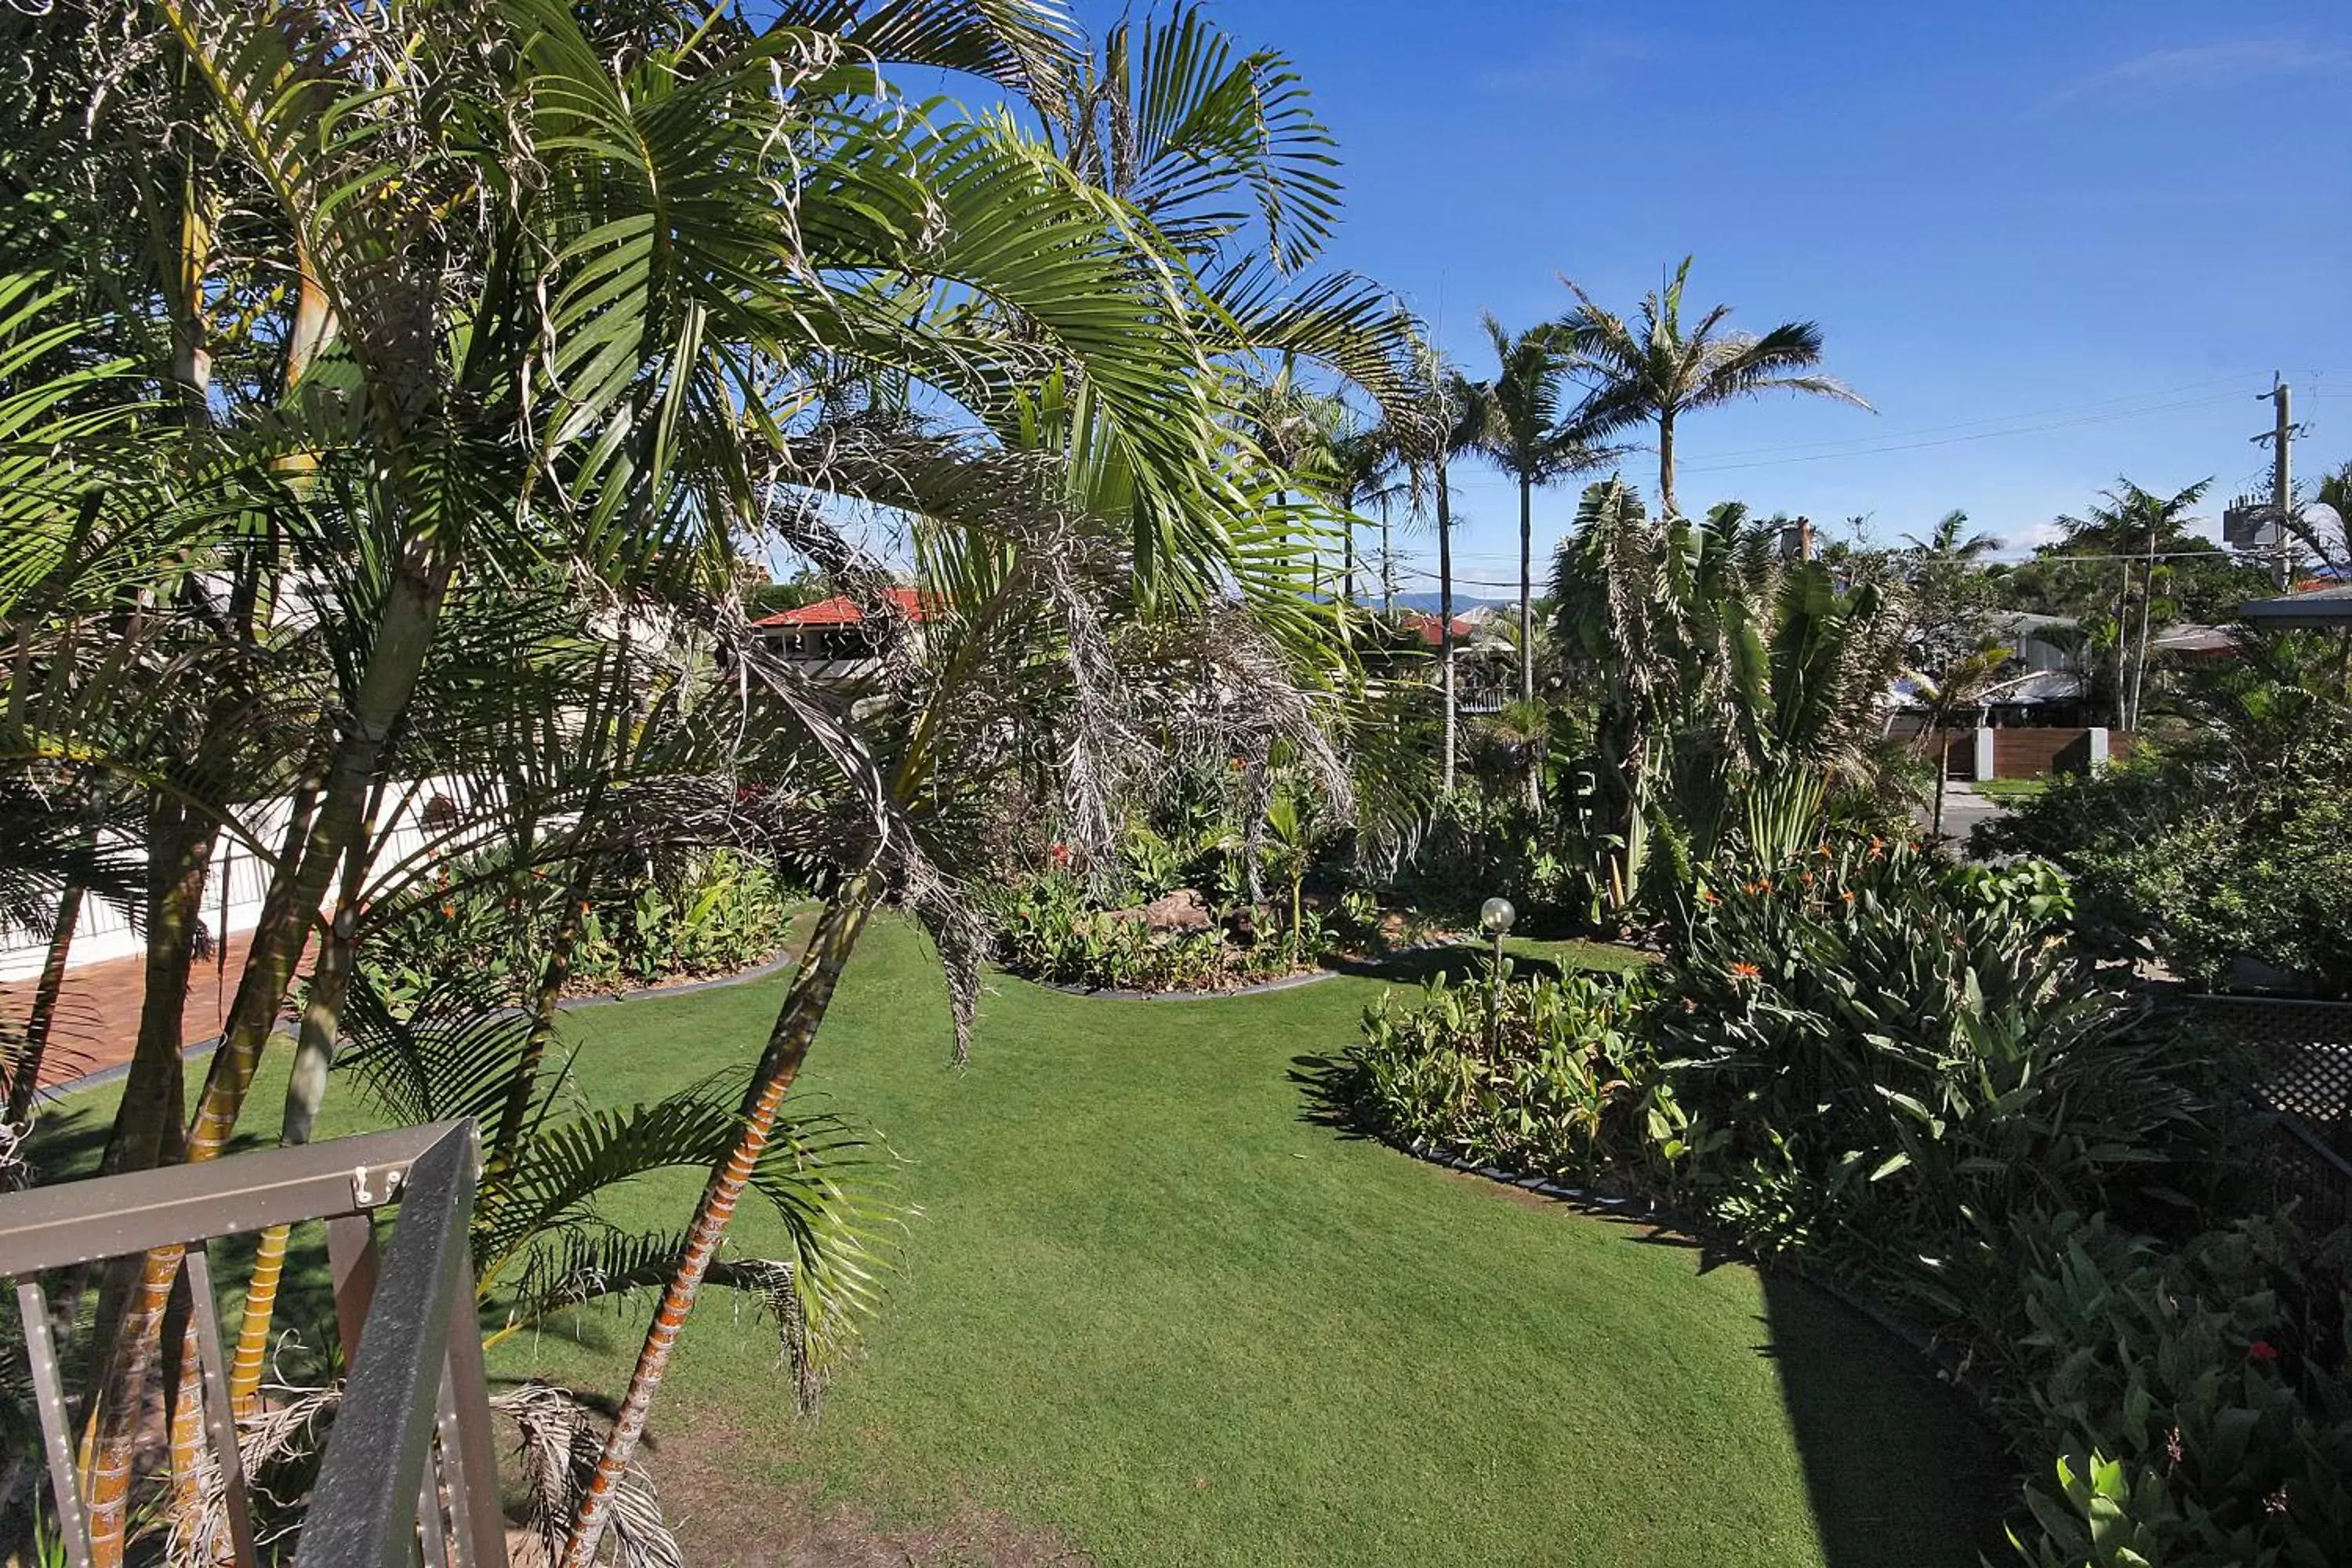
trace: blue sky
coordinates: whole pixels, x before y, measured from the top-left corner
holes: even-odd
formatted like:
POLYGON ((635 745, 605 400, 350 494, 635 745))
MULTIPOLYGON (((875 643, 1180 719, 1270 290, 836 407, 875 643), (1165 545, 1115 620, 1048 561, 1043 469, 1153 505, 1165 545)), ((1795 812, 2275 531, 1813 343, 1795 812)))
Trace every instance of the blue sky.
MULTIPOLYGON (((1679 429, 1685 505, 1736 497, 1826 523, 1864 513, 1886 541, 1962 507, 1981 528, 2025 544, 2123 473, 2154 489, 2215 476, 2221 494, 2259 480, 2271 371, 2287 374, 2313 437, 2297 448, 2303 472, 2352 459, 2352 5, 2342 5, 2042 4, 1540 4, 1534 0, 1225 0, 1221 19, 1244 38, 1292 55, 1344 147, 1349 206, 1329 259, 1376 277, 1443 327, 1446 346, 1478 372, 1482 308, 1520 326, 1565 307, 1564 271, 1612 305, 1629 310, 1671 260, 1696 253, 1690 300, 1732 302, 1748 327, 1809 316, 1825 328, 1830 363, 1879 413, 1792 399, 1696 416, 1679 429)), ((1464 480, 1464 576, 1515 574, 1516 501, 1506 483, 1479 473, 1464 480)), ((1538 545, 1566 527, 1574 495, 1538 496, 1538 545)))

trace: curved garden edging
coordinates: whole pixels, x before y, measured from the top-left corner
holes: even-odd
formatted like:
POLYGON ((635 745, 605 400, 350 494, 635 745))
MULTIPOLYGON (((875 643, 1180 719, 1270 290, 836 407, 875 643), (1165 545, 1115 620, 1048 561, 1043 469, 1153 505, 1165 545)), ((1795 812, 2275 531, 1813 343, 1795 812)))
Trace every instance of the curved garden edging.
POLYGON ((1040 989, 1091 999, 1163 1002, 1208 1001, 1244 997, 1289 990, 1339 977, 1344 971, 1328 969, 1229 989, 1159 991, 1154 992, 1112 987, 1088 987, 1031 980, 1010 970, 1002 971, 1040 989))

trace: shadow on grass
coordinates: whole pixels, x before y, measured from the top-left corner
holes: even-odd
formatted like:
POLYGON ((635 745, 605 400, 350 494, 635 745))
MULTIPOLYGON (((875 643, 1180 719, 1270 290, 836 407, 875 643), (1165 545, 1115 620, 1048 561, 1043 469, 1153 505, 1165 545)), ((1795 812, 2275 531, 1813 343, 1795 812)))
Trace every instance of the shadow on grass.
MULTIPOLYGON (((1326 965, 1342 974, 1421 986, 1440 976, 1453 984, 1486 979, 1490 973, 1491 949, 1483 943, 1465 942, 1422 948, 1379 957, 1334 959, 1326 965)), ((1522 980, 1539 975, 1552 979, 1561 978, 1566 972, 1555 960, 1534 952, 1507 949, 1514 976, 1522 980)))
MULTIPOLYGON (((2003 1445, 1960 1394, 1939 1382, 1918 1353, 1875 1321, 1822 1289, 1781 1270, 1759 1270, 1765 1306, 1757 1353, 1773 1362, 1826 1568, 1972 1568, 2009 1554, 2000 1525, 2017 1499, 2016 1478, 2003 1445)), ((1542 1193, 1472 1172, 1451 1171, 1454 1179, 1477 1182, 1503 1200, 1566 1210, 1601 1223, 1633 1244, 1689 1252, 1700 1275, 1747 1258, 1735 1247, 1679 1228, 1637 1205, 1561 1192, 1542 1193)), ((1302 1091, 1302 1118, 1353 1140, 1373 1136, 1351 1112, 1345 1059, 1302 1055, 1292 1059, 1288 1078, 1302 1091)))
POLYGON ((1965 1568, 2010 1557, 2001 1524, 2019 1499, 2016 1477, 2002 1443, 1958 1393, 1937 1381, 1917 1353, 1874 1322, 1812 1285, 1780 1271, 1763 1274, 1767 1341, 1758 1351, 1775 1361, 1827 1568, 1878 1568, 1886 1564, 1965 1568))

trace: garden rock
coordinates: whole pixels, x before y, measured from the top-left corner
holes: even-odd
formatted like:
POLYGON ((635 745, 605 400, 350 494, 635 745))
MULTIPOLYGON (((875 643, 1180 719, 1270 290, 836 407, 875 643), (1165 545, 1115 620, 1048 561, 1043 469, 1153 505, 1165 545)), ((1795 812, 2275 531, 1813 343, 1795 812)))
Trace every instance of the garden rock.
POLYGON ((1213 922, 1213 913, 1203 895, 1194 889, 1181 889, 1146 905, 1140 913, 1147 930, 1155 933, 1197 931, 1209 930, 1213 922))

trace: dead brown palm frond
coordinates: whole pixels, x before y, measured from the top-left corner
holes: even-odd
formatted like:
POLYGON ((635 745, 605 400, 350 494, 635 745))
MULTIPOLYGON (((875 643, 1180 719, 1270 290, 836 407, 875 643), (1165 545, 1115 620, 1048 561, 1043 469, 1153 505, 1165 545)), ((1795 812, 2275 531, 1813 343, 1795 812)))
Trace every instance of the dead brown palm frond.
MULTIPOLYGON (((492 1410, 514 1422, 519 1433, 518 1468, 525 1497, 525 1542, 517 1562, 536 1568, 546 1568, 562 1561, 573 1518, 605 1445, 604 1424, 582 1397, 545 1383, 530 1382, 492 1396, 492 1410)), ((651 1477, 633 1463, 614 1495, 604 1539, 614 1568, 686 1568, 682 1551, 664 1522, 651 1477)))
MULTIPOLYGON (((236 1421, 239 1466, 255 1503, 256 1545, 266 1547, 299 1534, 302 1498, 277 1493, 273 1486, 285 1472, 302 1473, 321 1447, 344 1393, 340 1383, 321 1388, 274 1384, 266 1388, 267 1397, 236 1421)), ((199 1450, 194 1508, 173 1512, 165 1537, 164 1558, 171 1568, 212 1568, 233 1558, 226 1494, 217 1459, 207 1443, 199 1450)))

